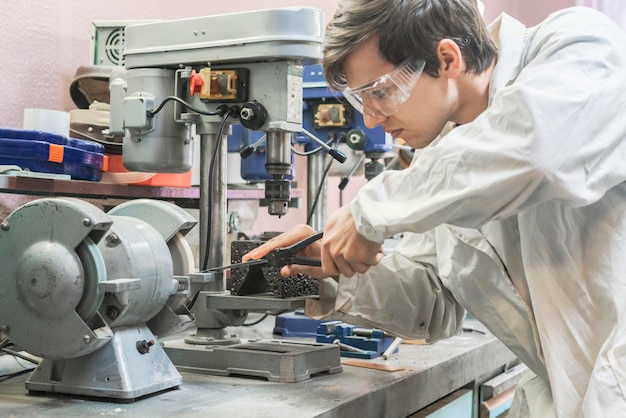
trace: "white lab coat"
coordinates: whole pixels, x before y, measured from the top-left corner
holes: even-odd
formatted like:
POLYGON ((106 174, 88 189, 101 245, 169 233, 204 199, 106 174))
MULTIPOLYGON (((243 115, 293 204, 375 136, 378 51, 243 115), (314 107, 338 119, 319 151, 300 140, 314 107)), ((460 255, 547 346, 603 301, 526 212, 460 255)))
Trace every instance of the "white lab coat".
POLYGON ((498 47, 498 58, 490 86, 490 107, 472 122, 454 129, 437 142, 419 151, 409 169, 383 173, 364 186, 350 207, 359 232, 372 241, 382 242, 384 238, 409 230, 400 245, 377 266, 350 279, 341 277, 338 284, 323 283, 320 303, 307 306, 308 314, 342 319, 360 325, 378 326, 406 337, 436 339, 454 335, 460 328, 465 307, 502 341, 537 375, 518 387, 511 416, 607 417, 626 416, 626 77, 626 35, 607 18, 592 9, 574 8, 555 13, 538 26, 529 29, 505 14, 489 27, 498 47))

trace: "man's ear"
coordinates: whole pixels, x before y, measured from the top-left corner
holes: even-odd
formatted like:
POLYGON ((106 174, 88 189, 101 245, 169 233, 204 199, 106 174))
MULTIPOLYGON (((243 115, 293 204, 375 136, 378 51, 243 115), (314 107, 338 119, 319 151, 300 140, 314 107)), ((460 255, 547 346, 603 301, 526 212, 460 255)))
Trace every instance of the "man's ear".
POLYGON ((464 65, 462 54, 460 49, 456 42, 450 39, 443 39, 438 43, 436 51, 439 61, 439 75, 449 78, 455 78, 462 73, 464 65))

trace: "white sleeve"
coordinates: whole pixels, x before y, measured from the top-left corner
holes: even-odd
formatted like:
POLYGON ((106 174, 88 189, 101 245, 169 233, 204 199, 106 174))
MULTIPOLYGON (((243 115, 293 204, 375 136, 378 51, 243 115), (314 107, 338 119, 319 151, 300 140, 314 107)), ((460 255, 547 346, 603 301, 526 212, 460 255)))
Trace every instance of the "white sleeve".
POLYGON ((353 325, 381 329, 404 338, 433 341, 451 336, 458 332, 462 324, 465 312, 443 285, 438 277, 435 252, 434 233, 422 234, 409 234, 404 236, 391 254, 385 256, 381 262, 363 274, 357 274, 351 278, 341 276, 338 283, 331 279, 320 283, 320 301, 308 301, 305 311, 308 316, 318 319, 332 319, 341 320, 353 325))
POLYGON ((488 221, 506 218, 548 200, 562 200, 566 205, 581 206, 590 204, 601 198, 608 190, 626 179, 626 126, 623 122, 626 111, 626 70, 626 39, 622 33, 597 18, 583 24, 595 26, 588 32, 596 35, 580 35, 580 21, 572 14, 563 14, 559 19, 534 31, 520 60, 524 68, 493 95, 490 106, 472 122, 455 128, 439 142, 422 150, 410 168, 404 170, 384 172, 365 185, 350 206, 359 232, 372 241, 381 242, 385 238, 404 231, 423 232, 445 223, 466 227, 477 227, 488 221))

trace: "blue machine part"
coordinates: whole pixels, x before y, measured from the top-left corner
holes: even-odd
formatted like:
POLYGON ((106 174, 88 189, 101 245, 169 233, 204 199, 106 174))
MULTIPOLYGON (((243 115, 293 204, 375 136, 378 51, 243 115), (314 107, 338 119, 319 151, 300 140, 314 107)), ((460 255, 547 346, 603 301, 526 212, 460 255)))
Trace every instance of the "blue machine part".
POLYGON ((324 321, 320 320, 317 320, 307 317, 302 309, 291 312, 287 312, 276 316, 273 334, 280 335, 284 337, 316 338, 318 326, 324 321))
MULTIPOLYGON (((381 126, 371 129, 365 126, 362 115, 351 106, 343 97, 341 93, 330 90, 325 81, 322 68, 320 64, 304 66, 303 79, 303 128, 324 142, 338 138, 353 138, 359 141, 355 148, 349 143, 352 148, 361 150, 366 154, 382 154, 391 150, 391 144, 387 142, 385 133, 381 126)), ((299 133, 297 142, 305 145, 305 151, 309 151, 320 147, 304 135, 299 133)))
MULTIPOLYGON (((340 351, 341 356, 346 357, 372 359, 381 356, 394 340, 394 337, 385 336, 384 331, 377 329, 367 329, 366 336, 361 335, 357 335, 357 331, 363 331, 363 329, 340 321, 322 322, 318 327, 316 339, 317 343, 324 343, 333 344, 337 339, 342 344, 358 349, 353 351, 346 350, 342 347, 340 351)), ((398 352, 397 348, 394 352, 398 352)))
MULTIPOLYGON (((266 147, 264 142, 259 147, 246 158, 242 159, 240 172, 242 179, 252 182, 262 181, 273 178, 267 174, 265 168, 266 156, 265 151, 266 147)), ((232 133, 228 138, 228 152, 239 152, 244 148, 257 142, 266 133, 257 131, 253 131, 239 125, 232 125, 232 133)), ((292 180, 294 173, 294 158, 292 153, 291 160, 291 167, 289 175, 284 176, 285 179, 292 180)))

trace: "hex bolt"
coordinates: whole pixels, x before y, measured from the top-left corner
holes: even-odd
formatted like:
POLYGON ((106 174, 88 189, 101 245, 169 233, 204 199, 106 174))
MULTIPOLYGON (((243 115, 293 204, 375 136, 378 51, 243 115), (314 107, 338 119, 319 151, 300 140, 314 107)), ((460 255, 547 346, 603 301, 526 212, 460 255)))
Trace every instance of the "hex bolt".
POLYGON ((112 247, 118 245, 120 242, 120 237, 113 233, 106 237, 106 245, 110 247, 112 247))
POLYGON ((91 341, 91 337, 88 335, 84 335, 83 337, 83 341, 85 344, 89 344, 91 341))
POLYGON ((82 221, 83 225, 86 226, 90 226, 91 224, 91 219, 87 218, 84 218, 82 221))
POLYGON ((246 120, 251 120, 254 116, 254 111, 251 109, 246 107, 240 110, 240 118, 246 120))
POLYGON ((154 340, 145 341, 147 340, 143 340, 141 341, 137 341, 136 346, 138 352, 142 354, 146 354, 150 351, 150 347, 154 345, 155 344, 154 340))

